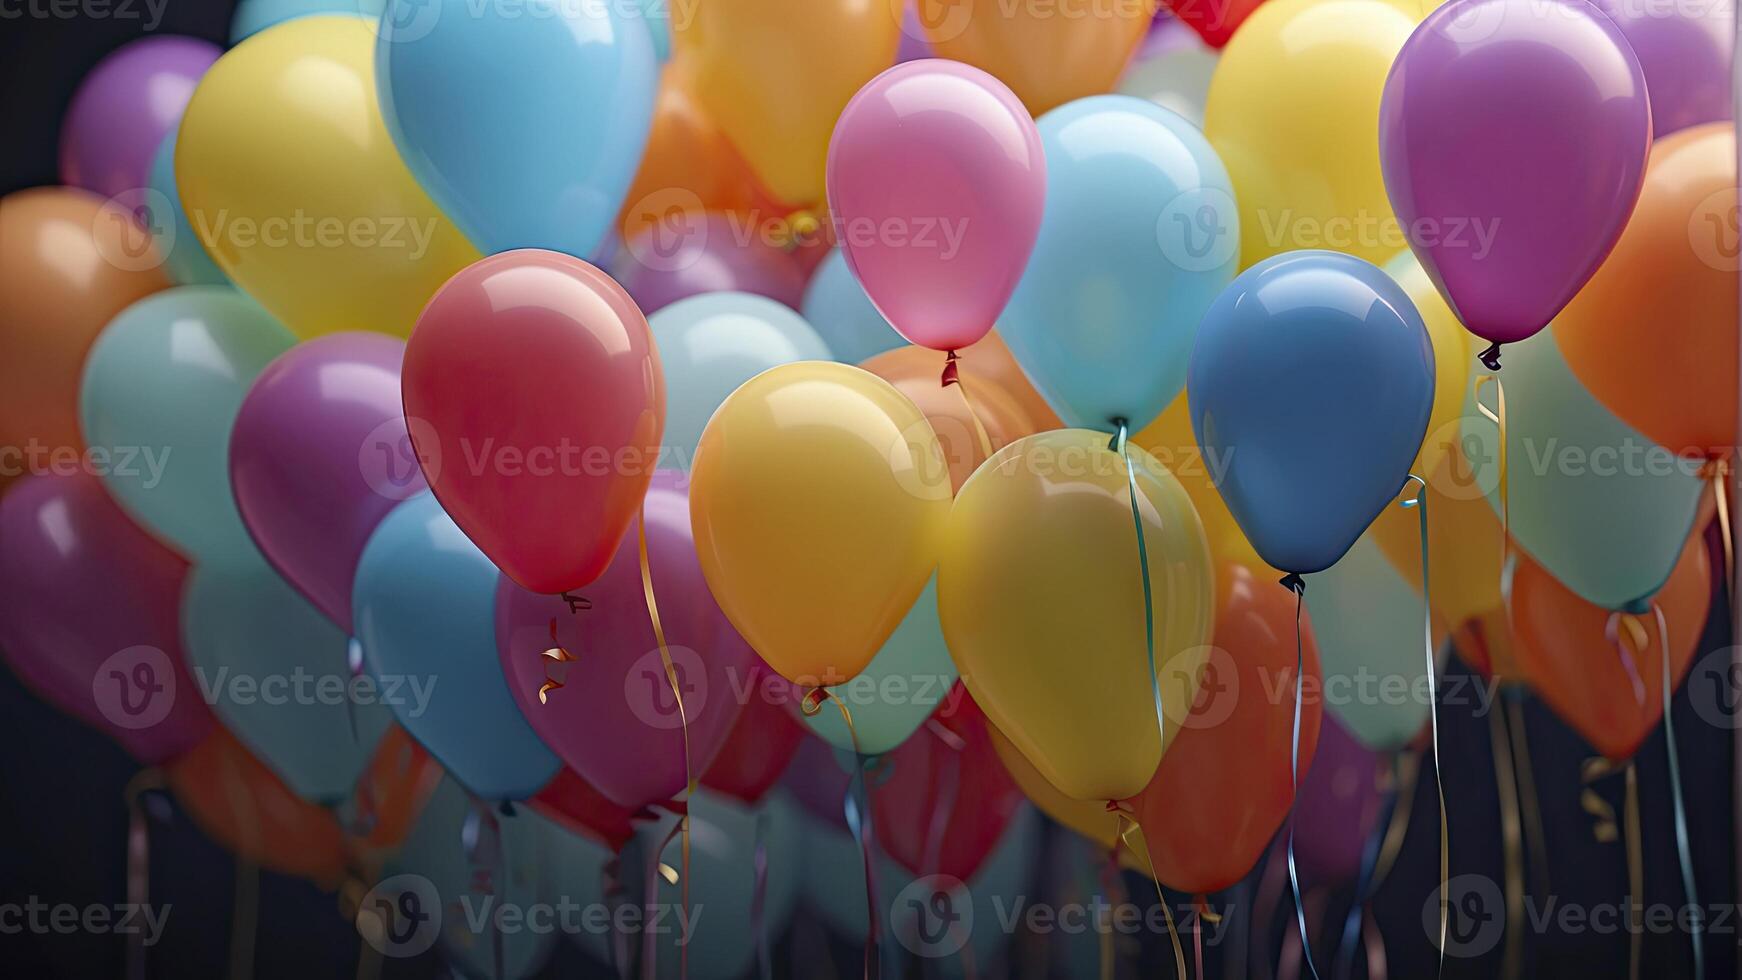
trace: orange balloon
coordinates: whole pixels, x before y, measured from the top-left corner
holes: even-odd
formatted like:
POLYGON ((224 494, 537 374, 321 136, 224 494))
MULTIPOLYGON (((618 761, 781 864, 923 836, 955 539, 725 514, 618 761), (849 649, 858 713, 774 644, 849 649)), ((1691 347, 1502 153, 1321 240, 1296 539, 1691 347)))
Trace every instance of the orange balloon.
POLYGON ((1215 458, 1199 449, 1191 419, 1187 393, 1183 390, 1162 414, 1143 430, 1131 437, 1134 443, 1147 451, 1166 466, 1177 477, 1191 499, 1203 523, 1214 557, 1261 569, 1268 568, 1251 545, 1220 495, 1218 485, 1225 473, 1228 460, 1215 458))
POLYGON ((987 457, 975 428, 975 417, 984 428, 992 452, 1027 434, 1027 416, 1012 398, 995 384, 980 377, 947 387, 941 384, 942 355, 933 350, 916 346, 907 346, 882 353, 864 361, 860 367, 888 381, 919 408, 940 440, 954 493, 987 457))
POLYGON ((676 212, 708 210, 750 212, 774 207, 747 164, 694 95, 692 73, 675 60, 664 67, 648 140, 634 181, 626 196, 619 223, 623 241, 627 241, 676 212))
POLYGON ((1658 444, 1687 455, 1714 458, 1728 453, 1737 440, 1738 289, 1739 249, 1736 142, 1730 122, 1683 129, 1656 142, 1652 148, 1639 201, 1619 241, 1600 269, 1557 319, 1552 330, 1570 368, 1606 407, 1658 444))
MULTIPOLYGON (((1157 877, 1163 884, 1200 895, 1232 886, 1252 868, 1289 812, 1294 797, 1290 761, 1293 743, 1296 597, 1269 577, 1237 563, 1222 561, 1218 570, 1218 598, 1212 650, 1195 704, 1145 790, 1131 801, 1147 837, 1157 877)), ((1316 748, 1321 719, 1320 668, 1316 648, 1303 620, 1303 687, 1298 768, 1304 777, 1316 748)))
MULTIPOLYGON (((1628 615, 1617 631, 1637 670, 1632 674, 1605 636, 1611 613, 1580 598, 1522 552, 1517 554, 1510 599, 1514 652, 1536 691, 1556 713, 1607 758, 1621 762, 1631 757, 1662 716, 1662 665, 1665 646, 1653 614, 1628 615)), ((1691 535, 1671 575, 1652 603, 1664 613, 1669 632, 1672 683, 1679 684, 1690 666, 1706 618, 1711 597, 1711 572, 1703 531, 1691 535)))
POLYGON ((402 843, 414 825, 425 804, 443 777, 443 768, 400 725, 392 724, 384 733, 368 766, 358 781, 349 828, 351 848, 360 858, 376 857, 402 843))
MULTIPOLYGON (((993 74, 1011 88, 1035 116, 1074 99, 1113 91, 1138 43, 1143 39, 1156 13, 1155 0, 1110 3, 1106 0, 1052 0, 1046 3, 1009 4, 1008 0, 927 0, 918 5, 919 20, 936 55, 965 62, 993 74)), ((900 0, 889 0, 899 16, 900 0)))
MULTIPOLYGON (((1472 465, 1461 446, 1444 433, 1430 433, 1428 439, 1447 438, 1434 471, 1421 474, 1429 483, 1429 564, 1432 592, 1430 605, 1437 626, 1453 632, 1474 618, 1498 616, 1497 622, 1504 626, 1503 605, 1500 588, 1505 532, 1498 516, 1478 486, 1472 465)), ((1392 566, 1418 592, 1422 589, 1420 513, 1412 508, 1389 506, 1371 523, 1369 532, 1392 566)))
POLYGON ((981 340, 959 351, 959 367, 963 377, 974 383, 975 378, 982 378, 996 385, 1013 399, 1024 411, 1027 417, 1024 435, 1063 428, 1064 424, 1031 383, 1005 343, 994 329, 981 340))
POLYGON ((342 831, 331 810, 303 801, 230 735, 221 729, 166 767, 167 780, 178 801, 205 833, 238 855, 271 871, 312 880, 324 888, 335 887, 345 871, 346 855, 342 831))
POLYGON ((1485 679, 1496 680, 1502 684, 1529 684, 1529 679, 1513 652, 1514 644, 1512 629, 1506 609, 1502 607, 1465 621, 1450 637, 1459 656, 1485 679))
POLYGON ((33 444, 45 452, 75 453, 84 447, 78 428, 78 396, 84 358, 95 337, 117 313, 136 301, 170 285, 160 269, 162 261, 150 237, 129 211, 84 190, 45 186, 0 197, 0 351, 0 447, 14 447, 26 454, 19 465, 0 466, 0 488, 29 463, 33 444))

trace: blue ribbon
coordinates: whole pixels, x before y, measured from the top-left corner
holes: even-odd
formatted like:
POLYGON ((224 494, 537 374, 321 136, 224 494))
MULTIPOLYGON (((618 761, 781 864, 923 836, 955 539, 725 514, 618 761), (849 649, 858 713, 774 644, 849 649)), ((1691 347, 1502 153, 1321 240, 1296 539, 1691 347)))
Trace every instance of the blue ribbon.
POLYGON ((1290 573, 1281 580, 1281 584, 1295 593, 1297 600, 1295 619, 1297 649, 1291 747, 1291 797, 1286 855, 1290 886, 1293 895, 1303 958, 1314 980, 1320 979, 1313 961, 1296 860, 1294 808, 1298 800, 1299 780, 1299 755, 1304 686, 1304 659, 1301 616, 1304 603, 1305 582, 1298 573, 1290 573))
POLYGON ((1135 529, 1145 611, 1145 632, 1148 672, 1158 728, 1158 740, 1165 749, 1165 713, 1160 688, 1155 655, 1153 590, 1148 560, 1144 529, 1139 502, 1139 494, 1134 465, 1128 445, 1128 424, 1126 419, 1113 419, 1116 432, 1108 448, 1123 457, 1128 478, 1131 512, 1135 529))
POLYGON ((1694 977, 1705 977, 1702 913, 1696 891, 1676 737, 1671 708, 1672 693, 1670 663, 1670 646, 1665 615, 1660 606, 1654 604, 1653 609, 1659 629, 1659 641, 1662 648, 1661 667, 1663 719, 1672 792, 1676 839, 1681 875, 1691 911, 1691 938, 1694 962, 1694 977))

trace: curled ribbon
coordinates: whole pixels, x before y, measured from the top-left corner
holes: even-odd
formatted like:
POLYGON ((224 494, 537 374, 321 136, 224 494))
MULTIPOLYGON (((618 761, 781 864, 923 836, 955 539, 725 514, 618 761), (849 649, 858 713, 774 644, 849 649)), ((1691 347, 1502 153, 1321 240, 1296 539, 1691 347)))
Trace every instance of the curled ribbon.
MULTIPOLYGON (((1399 506, 1418 510, 1422 584, 1424 603, 1424 655, 1429 698, 1431 745, 1439 807, 1440 853, 1440 910, 1438 939, 1439 959, 1438 970, 1443 973, 1445 946, 1449 915, 1446 885, 1449 878, 1449 848, 1446 799, 1440 760, 1440 740, 1437 707, 1437 673, 1434 655, 1432 625, 1427 484, 1421 477, 1412 474, 1405 480, 1405 491, 1412 482, 1417 488, 1414 496, 1400 501, 1399 506)), ((1501 489, 1503 500, 1505 493, 1505 417, 1504 392, 1501 388, 1497 419, 1501 436, 1501 489)))
MULTIPOLYGON (((682 865, 681 902, 686 918, 690 907, 691 849, 691 829, 687 803, 696 794, 697 784, 692 761, 688 716, 683 697, 682 686, 671 655, 659 613, 652 576, 647 538, 645 508, 637 519, 639 565, 646 608, 665 674, 679 712, 683 742, 683 750, 686 779, 686 799, 679 815, 678 829, 681 833, 681 861, 682 865)), ((687 978, 689 944, 686 940, 680 950, 680 978, 687 978)))
POLYGON ((1703 915, 1696 892, 1675 728, 1671 708, 1670 648, 1666 617, 1660 604, 1653 603, 1653 610, 1659 630, 1659 641, 1662 651, 1661 663, 1662 707, 1674 811, 1675 834, 1681 874, 1691 913, 1691 938, 1694 962, 1694 977, 1704 977, 1703 915))
POLYGON ((1299 783, 1299 755, 1304 689, 1303 665, 1304 659, 1301 616, 1304 603, 1305 581, 1298 573, 1290 573, 1281 580, 1281 584, 1296 595, 1295 629, 1297 642, 1297 650, 1290 758, 1291 778, 1291 796, 1286 854, 1289 884, 1293 895, 1302 956, 1314 980, 1319 978, 1312 956, 1305 911, 1299 880, 1296 857, 1294 809, 1298 797, 1299 783))
MULTIPOLYGON (((578 659, 560 643, 557 633, 557 621, 553 618, 549 624, 549 633, 552 645, 539 655, 557 663, 570 663, 578 659)), ((548 692, 564 688, 564 683, 550 676, 547 672, 545 681, 540 685, 537 694, 541 705, 548 703, 548 692)))
MULTIPOLYGON (((1147 836, 1142 851, 1149 877, 1155 885, 1158 901, 1168 928, 1175 962, 1175 975, 1182 978, 1187 975, 1184 953, 1175 921, 1155 868, 1152 856, 1149 851, 1147 836)), ((1117 820, 1114 844, 1109 856, 1109 865, 1117 878, 1118 854, 1121 845, 1131 847, 1131 837, 1140 832, 1140 826, 1126 801, 1109 801, 1106 806, 1108 811, 1114 814, 1117 820)), ((1103 972, 1111 969, 1108 961, 1103 959, 1103 972)))

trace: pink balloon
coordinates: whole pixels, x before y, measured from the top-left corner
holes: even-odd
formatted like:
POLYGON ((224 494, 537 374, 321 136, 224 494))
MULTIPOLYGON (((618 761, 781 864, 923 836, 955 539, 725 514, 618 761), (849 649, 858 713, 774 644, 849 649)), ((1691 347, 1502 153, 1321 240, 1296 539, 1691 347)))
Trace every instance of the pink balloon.
POLYGON ((180 591, 189 565, 133 523, 108 496, 98 476, 80 474, 27 476, 0 499, 0 651, 14 672, 41 697, 71 715, 110 735, 142 762, 154 765, 177 757, 209 734, 214 718, 184 665, 179 632, 180 591))
POLYGON ((497 651, 514 697, 535 731, 565 763, 617 804, 634 809, 673 798, 686 788, 684 718, 687 714, 691 773, 699 779, 719 751, 748 698, 761 696, 754 653, 725 618, 707 588, 691 535, 686 480, 682 473, 658 473, 645 499, 649 560, 659 616, 684 698, 681 715, 666 676, 643 592, 637 532, 633 524, 604 574, 583 591, 588 607, 572 612, 562 598, 531 593, 504 579, 498 589, 496 613, 497 651), (557 643, 576 659, 567 663, 548 657, 555 622, 557 643), (539 690, 552 680, 563 686, 547 690, 548 702, 540 703, 539 690))
POLYGON ((982 339, 1000 316, 1025 268, 1039 232, 1045 197, 1045 163, 1039 133, 1021 101, 992 75, 957 61, 926 59, 895 66, 868 82, 851 100, 837 122, 828 154, 827 188, 837 236, 852 271, 882 315, 910 342, 938 350, 956 350, 982 339))

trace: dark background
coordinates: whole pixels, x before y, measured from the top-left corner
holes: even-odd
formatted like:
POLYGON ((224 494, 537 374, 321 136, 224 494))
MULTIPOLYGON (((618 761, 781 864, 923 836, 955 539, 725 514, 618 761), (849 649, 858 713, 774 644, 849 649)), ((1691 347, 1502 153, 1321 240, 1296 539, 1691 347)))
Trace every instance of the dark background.
MULTIPOLYGON (((125 902, 125 786, 138 766, 106 739, 37 701, 0 668, 0 903, 23 903, 33 895, 48 903, 109 904, 125 902)), ((0 0, 0 114, 7 135, 0 159, 0 193, 56 182, 58 121, 82 76, 107 52, 146 31, 144 4, 106 16, 48 17, 46 0, 0 0)), ((159 798, 152 824, 151 900, 174 907, 163 939, 147 959, 154 977, 216 977, 226 975, 235 867, 230 855, 200 835, 167 799, 159 798)), ((1533 699, 1526 706, 1528 732, 1547 837, 1550 882, 1561 903, 1618 904, 1627 889, 1623 845, 1598 843, 1581 802, 1581 763, 1595 753, 1533 699)), ((263 874, 254 973, 260 977, 351 977, 357 973, 359 940, 332 895, 301 881, 263 874)), ((1684 687, 1675 711, 1700 899, 1707 908, 1735 902, 1731 729, 1704 722, 1690 709, 1684 687)), ((1450 805, 1451 872, 1503 880, 1500 822, 1488 722, 1465 707, 1441 711, 1443 774, 1450 805)), ((1426 768, 1398 865, 1372 900, 1393 978, 1433 977, 1437 963, 1421 922, 1423 904, 1438 882, 1437 810, 1426 768)), ((124 975, 124 940, 115 936, 22 934, 0 935, 0 974, 22 977, 114 977, 124 975)), ((1660 728, 1638 755, 1647 903, 1683 903, 1676 855, 1664 739, 1660 728)), ((1562 932, 1526 930, 1523 977, 1626 977, 1627 935, 1562 932)), ((803 910, 772 955, 778 975, 852 977, 861 971, 856 941, 832 938, 803 910)), ((227 0, 168 0, 155 33, 186 34, 224 44, 233 5, 227 0)), ((999 963, 981 964, 981 975, 1065 976, 1071 968, 1044 956, 1046 939, 1019 936, 999 963)), ((1720 586, 1690 678, 1726 677, 1731 632, 1720 586)), ((1645 935, 1642 977, 1690 976, 1693 964, 1685 934, 1645 935)), ((1293 912, 1286 897, 1258 932, 1270 954, 1250 962, 1248 975, 1269 976, 1293 912)), ((1724 932, 1707 937, 1707 977, 1737 976, 1737 922, 1730 920, 1724 932)), ((1328 897, 1329 928, 1314 936, 1314 961, 1331 980, 1336 933, 1349 898, 1348 890, 1328 897)), ((1164 938, 1150 936, 1126 975, 1169 976, 1173 960, 1164 938)), ((1447 960, 1446 977, 1500 976, 1502 946, 1485 957, 1447 960)), ((610 975, 564 943, 545 976, 610 975)), ((446 969, 434 953, 413 960, 386 962, 383 977, 439 976, 446 969)), ((1623 778, 1614 775, 1593 786, 1620 814, 1623 778)), ((1205 976, 1224 977, 1224 949, 1206 949, 1205 976)), ((885 963, 885 977, 926 975, 916 962, 885 963)), ((1124 887, 1138 903, 1154 892, 1129 874, 1124 887)), ((1251 896, 1264 871, 1262 864, 1237 895, 1251 896)), ((1533 878, 1530 893, 1541 897, 1544 883, 1533 878)), ((1043 898, 1048 879, 1034 883, 1043 898)))

